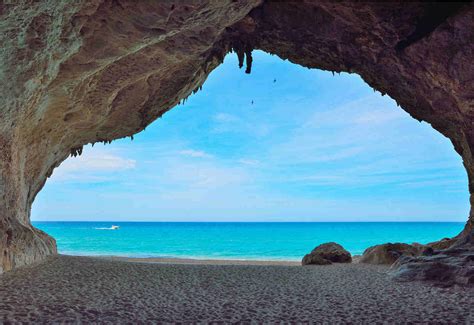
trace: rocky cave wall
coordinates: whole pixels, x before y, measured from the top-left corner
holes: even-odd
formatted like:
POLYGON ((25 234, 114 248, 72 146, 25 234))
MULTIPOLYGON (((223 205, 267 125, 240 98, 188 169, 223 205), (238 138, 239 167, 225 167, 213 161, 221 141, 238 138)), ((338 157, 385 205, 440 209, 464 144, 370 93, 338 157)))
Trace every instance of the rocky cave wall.
MULTIPOLYGON (((416 119, 425 121, 451 140, 456 151, 461 155, 468 174, 470 194, 474 192, 474 133, 473 129, 474 115, 474 5, 470 3, 365 3, 318 1, 209 0, 163 1, 87 0, 76 1, 42 0, 12 4, 0 3, 0 77, 2 81, 0 88, 0 272, 42 260, 57 250, 53 239, 30 224, 30 211, 33 200, 55 168, 70 155, 80 154, 84 144, 110 141, 137 133, 200 87, 210 72, 221 63, 225 54, 233 50, 250 73, 252 63, 251 49, 261 49, 306 67, 357 73, 371 86, 395 99, 399 105, 416 119)), ((456 246, 472 249, 474 222, 474 214, 472 210, 464 231, 457 238, 456 246)))

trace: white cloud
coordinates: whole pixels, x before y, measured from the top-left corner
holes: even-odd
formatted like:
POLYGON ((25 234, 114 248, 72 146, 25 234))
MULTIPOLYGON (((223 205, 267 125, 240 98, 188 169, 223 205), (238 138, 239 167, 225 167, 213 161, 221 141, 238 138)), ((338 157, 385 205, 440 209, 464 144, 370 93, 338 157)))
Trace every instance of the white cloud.
POLYGON ((214 123, 212 130, 212 132, 220 134, 221 133, 236 133, 243 134, 254 135, 258 137, 264 137, 270 134, 274 127, 274 126, 263 121, 259 121, 249 120, 246 118, 241 118, 238 116, 226 113, 216 113, 213 117, 214 123))
POLYGON ((235 122, 239 120, 240 119, 236 116, 230 114, 224 113, 218 113, 213 116, 214 120, 218 122, 235 122))
POLYGON ((167 167, 164 171, 164 175, 163 181, 171 186, 199 188, 208 189, 229 186, 234 186, 249 181, 249 178, 245 171, 239 168, 229 167, 222 166, 218 164, 194 164, 178 163, 167 167))
POLYGON ((240 159, 239 162, 241 164, 251 166, 257 166, 261 164, 262 163, 258 160, 250 159, 240 159))
POLYGON ((326 150, 321 153, 316 152, 313 159, 311 160, 314 162, 328 162, 342 160, 347 160, 350 158, 352 158, 362 152, 363 152, 363 148, 359 146, 360 147, 349 147, 340 149, 332 150, 326 150), (331 152, 332 151, 336 151, 333 153, 325 153, 327 152, 331 152))
POLYGON ((405 114, 401 109, 394 110, 396 109, 389 110, 387 109, 383 109, 379 108, 370 109, 369 111, 363 112, 359 115, 354 118, 354 123, 361 124, 382 124, 394 121, 403 118, 405 114))
POLYGON ((123 157, 112 151, 97 149, 86 148, 81 156, 75 157, 70 157, 59 166, 54 172, 52 180, 57 181, 75 181, 80 180, 88 182, 96 182, 108 179, 107 174, 114 172, 136 168, 136 162, 135 160, 123 157))
POLYGON ((302 128, 327 127, 337 127, 358 126, 358 124, 382 124, 405 118, 408 114, 401 109, 393 107, 393 101, 385 97, 367 96, 350 101, 339 106, 320 111, 316 110, 308 119, 302 128))
POLYGON ((179 151, 179 154, 185 156, 196 158, 210 158, 213 156, 201 150, 197 150, 187 149, 188 150, 183 150, 179 151))

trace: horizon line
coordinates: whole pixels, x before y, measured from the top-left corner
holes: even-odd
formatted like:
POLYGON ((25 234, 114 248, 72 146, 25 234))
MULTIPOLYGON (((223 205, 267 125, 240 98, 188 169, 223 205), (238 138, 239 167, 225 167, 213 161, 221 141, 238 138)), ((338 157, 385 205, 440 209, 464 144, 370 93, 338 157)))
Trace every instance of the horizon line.
POLYGON ((191 221, 181 220, 30 220, 33 222, 101 222, 113 222, 117 223, 124 222, 149 223, 416 223, 414 222, 421 223, 449 223, 447 222, 456 223, 464 223, 467 221, 440 220, 410 220, 406 221, 396 220, 376 220, 370 221, 366 220, 354 221, 356 220, 348 221, 339 220, 329 221, 276 221, 257 221, 259 220, 251 221, 217 221, 195 220, 191 221))

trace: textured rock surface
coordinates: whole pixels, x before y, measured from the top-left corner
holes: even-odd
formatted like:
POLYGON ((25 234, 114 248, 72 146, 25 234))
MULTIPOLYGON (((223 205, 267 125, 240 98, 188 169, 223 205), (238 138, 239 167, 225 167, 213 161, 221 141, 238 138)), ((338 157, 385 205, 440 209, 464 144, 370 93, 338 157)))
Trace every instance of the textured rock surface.
POLYGON ((351 254, 340 245, 334 242, 330 242, 319 245, 315 248, 308 254, 303 257, 302 261, 302 265, 308 265, 312 264, 317 265, 325 265, 333 263, 349 263, 352 261, 351 254))
POLYGON ((312 253, 305 255, 302 260, 302 265, 330 265, 333 263, 317 254, 310 254, 312 253))
MULTIPOLYGON (((393 98, 414 118, 425 121, 451 140, 456 151, 461 155, 468 174, 471 203, 474 203, 474 85, 474 4, 432 3, 366 3, 318 1, 281 2, 253 0, 241 1, 221 0, 168 2, 105 0, 46 1, 0 3, 0 79, 0 246, 0 266, 4 270, 36 261, 56 252, 54 241, 31 226, 29 219, 32 201, 54 169, 70 154, 80 154, 84 144, 112 140, 137 133, 203 84, 210 71, 218 65, 225 54, 233 48, 242 60, 246 58, 250 71, 251 49, 258 48, 307 67, 358 73, 368 84, 393 98)), ((471 208, 470 217, 463 232, 455 240, 453 247, 470 249, 473 241, 474 212, 471 208)), ((422 258, 415 263, 424 263, 422 258)))
POLYGON ((52 1, 0 3, 0 77, 2 81, 0 87, 0 269, 5 270, 36 261, 56 252, 55 240, 31 226, 29 218, 32 201, 56 166, 71 154, 80 154, 84 144, 111 140, 135 134, 184 98, 204 82, 209 72, 219 64, 228 47, 220 43, 226 28, 244 18, 259 1, 185 1, 175 5, 167 1, 52 1))
POLYGON ((433 249, 437 250, 441 250, 446 249, 453 245, 456 241, 456 238, 444 238, 438 241, 434 242, 432 242, 425 245, 433 249))
POLYGON ((402 256, 392 267, 391 275, 395 280, 402 281, 410 281, 414 280, 429 281, 439 286, 447 287, 452 285, 469 286, 474 286, 474 247, 469 247, 465 245, 461 248, 453 248, 441 251, 435 251, 429 256, 418 257, 402 256))
POLYGON ((411 257, 420 255, 422 251, 422 246, 420 245, 419 247, 407 244, 401 243, 388 243, 370 247, 365 250, 359 262, 363 263, 380 265, 383 264, 392 265, 396 261, 402 256, 411 256, 411 257))

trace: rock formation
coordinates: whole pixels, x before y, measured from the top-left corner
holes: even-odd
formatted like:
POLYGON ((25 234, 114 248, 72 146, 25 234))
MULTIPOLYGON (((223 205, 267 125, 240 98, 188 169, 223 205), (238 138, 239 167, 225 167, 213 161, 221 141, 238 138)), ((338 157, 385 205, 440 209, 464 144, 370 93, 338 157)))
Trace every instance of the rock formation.
POLYGON ((311 253, 306 255, 305 255, 303 259, 302 260, 302 264, 303 266, 308 265, 330 265, 333 263, 329 260, 324 258, 317 254, 313 254, 311 253))
POLYGON ((474 286, 474 253, 471 247, 460 247, 437 251, 435 250, 421 257, 413 256, 401 256, 392 266, 392 270, 391 275, 393 279, 400 281, 410 281, 415 280, 428 281, 442 287, 454 285, 467 286, 474 286))
POLYGON ((433 248, 431 249, 441 250, 446 249, 453 245, 455 243, 456 239, 454 238, 444 238, 438 241, 426 244, 426 246, 433 248))
MULTIPOLYGON (((426 122, 452 141, 454 148, 462 157, 468 176, 471 201, 474 205, 474 81, 474 3, 370 3, 315 1, 288 2, 255 0, 149 1, 105 0, 44 0, 44 1, 0 2, 0 76, 2 80, 0 87, 0 269, 7 270, 40 260, 56 251, 54 240, 30 225, 30 211, 33 200, 55 168, 70 155, 80 154, 85 144, 110 141, 135 134, 201 87, 207 76, 222 60, 225 54, 233 50, 250 73, 252 64, 251 49, 261 49, 306 67, 359 74, 369 85, 392 98, 415 119, 426 122)), ((473 251, 474 213, 473 209, 463 232, 454 239, 452 247, 473 251)), ((412 268, 431 262, 421 258, 408 262, 412 268)), ((458 257, 453 249, 453 255, 437 262, 450 264, 458 257)))
POLYGON ((333 242, 328 242, 320 245, 313 249, 309 254, 305 255, 302 261, 302 265, 325 265, 335 263, 351 263, 352 259, 351 254, 340 245, 333 242))
POLYGON ((401 243, 388 243, 370 247, 365 250, 359 262, 361 263, 374 264, 384 264, 391 265, 395 262, 402 256, 419 256, 422 250, 422 246, 418 247, 412 245, 401 243))

